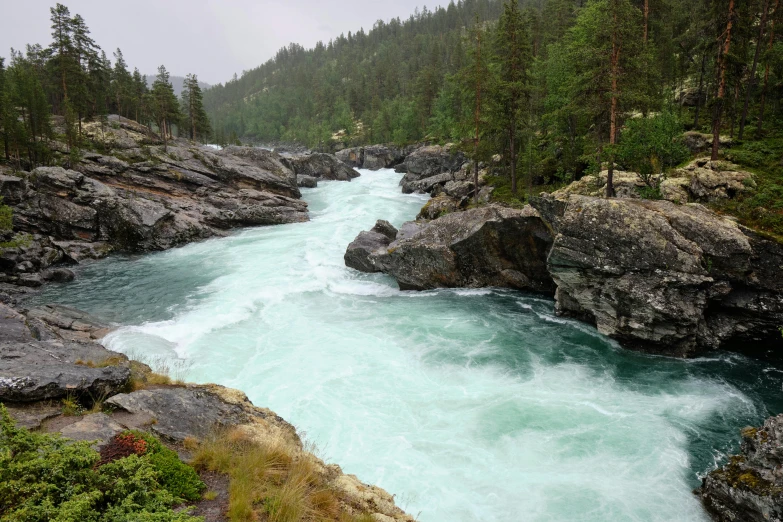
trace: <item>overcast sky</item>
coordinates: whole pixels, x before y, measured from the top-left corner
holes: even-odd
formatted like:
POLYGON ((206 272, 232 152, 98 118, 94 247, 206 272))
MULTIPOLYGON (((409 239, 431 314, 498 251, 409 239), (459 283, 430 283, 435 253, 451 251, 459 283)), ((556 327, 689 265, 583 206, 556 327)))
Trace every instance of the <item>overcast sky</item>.
MULTIPOLYGON (((342 33, 354 32, 363 27, 367 32, 379 18, 385 21, 398 16, 405 19, 419 6, 426 5, 431 9, 439 5, 447 5, 448 1, 404 0, 295 0, 289 1, 251 0, 65 0, 72 14, 80 14, 86 21, 96 41, 112 59, 111 51, 120 47, 130 67, 138 67, 142 73, 151 74, 162 64, 174 75, 197 74, 200 80, 213 84, 227 81, 233 74, 254 68, 271 58, 279 48, 291 42, 297 42, 310 49, 319 40, 326 42, 342 33)), ((4 5, 0 19, 0 56, 9 57, 9 48, 23 49, 27 43, 39 43, 45 46, 50 43, 49 10, 57 0, 0 0, 4 5)))

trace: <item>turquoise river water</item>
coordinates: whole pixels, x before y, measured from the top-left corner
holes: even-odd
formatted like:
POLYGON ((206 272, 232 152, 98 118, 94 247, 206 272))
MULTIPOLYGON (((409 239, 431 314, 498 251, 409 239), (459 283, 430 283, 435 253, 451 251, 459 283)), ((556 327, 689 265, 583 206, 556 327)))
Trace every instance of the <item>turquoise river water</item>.
POLYGON ((382 217, 397 225, 414 217, 425 200, 420 196, 400 194, 398 173, 366 172, 352 183, 328 182, 304 191, 313 219, 307 223, 243 230, 233 235, 143 257, 109 259, 80 267, 77 282, 48 288, 36 301, 66 303, 122 326, 104 340, 107 347, 153 362, 162 360, 190 381, 219 383, 244 390, 255 404, 271 408, 299 428, 325 459, 395 494, 398 504, 422 521, 707 521, 698 500, 692 493, 701 475, 737 446, 739 429, 783 410, 783 372, 766 364, 728 353, 685 362, 627 352, 586 325, 554 316, 552 300, 505 290, 452 290, 402 293, 387 276, 361 274, 343 266, 343 251, 356 234, 382 217))

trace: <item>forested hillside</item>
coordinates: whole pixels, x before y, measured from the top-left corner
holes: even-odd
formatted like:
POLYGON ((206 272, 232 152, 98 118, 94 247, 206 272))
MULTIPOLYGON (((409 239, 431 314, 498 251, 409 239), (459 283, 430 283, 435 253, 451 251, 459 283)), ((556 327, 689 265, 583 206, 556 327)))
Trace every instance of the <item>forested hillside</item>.
POLYGON ((406 20, 378 21, 370 31, 360 30, 307 50, 293 43, 260 67, 205 92, 205 104, 221 138, 233 133, 247 139, 296 141, 324 149, 360 144, 429 140, 462 142, 470 152, 478 136, 480 157, 501 153, 515 161, 514 172, 537 180, 570 179, 606 159, 624 154, 626 167, 653 172, 682 160, 680 151, 667 146, 650 151, 654 139, 666 140, 688 128, 749 139, 776 134, 781 128, 780 100, 783 96, 783 49, 780 0, 522 0, 504 5, 500 0, 462 0, 432 11, 423 9, 406 20), (615 148, 626 133, 628 145, 622 152, 615 148), (659 115, 631 124, 632 117, 659 115))
POLYGON ((16 169, 28 170, 40 165, 50 165, 57 161, 55 152, 77 158, 85 142, 82 132, 82 122, 90 120, 100 120, 107 124, 109 114, 115 114, 122 118, 132 119, 161 131, 164 137, 171 136, 174 128, 193 139, 210 136, 210 125, 202 104, 202 93, 197 77, 191 73, 185 78, 182 96, 177 98, 168 72, 164 66, 159 67, 158 74, 149 89, 146 78, 135 68, 132 73, 119 48, 112 52, 113 62, 91 37, 86 21, 78 14, 73 15, 65 5, 57 4, 50 11, 52 41, 45 47, 39 44, 27 45, 25 51, 11 49, 8 62, 0 55, 0 160, 16 169))

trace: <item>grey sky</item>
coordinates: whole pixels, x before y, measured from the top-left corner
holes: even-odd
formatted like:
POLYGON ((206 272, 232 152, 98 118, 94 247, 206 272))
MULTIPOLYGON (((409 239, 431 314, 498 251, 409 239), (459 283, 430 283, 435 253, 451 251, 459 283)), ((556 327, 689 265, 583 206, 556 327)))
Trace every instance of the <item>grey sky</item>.
MULTIPOLYGON (((153 74, 159 65, 164 64, 173 75, 197 74, 201 80, 212 84, 229 80, 233 74, 256 67, 272 57, 279 48, 295 41, 309 48, 319 40, 327 41, 341 33, 354 32, 362 27, 368 31, 378 19, 388 20, 398 16, 405 19, 419 6, 447 5, 448 1, 404 0, 298 0, 292 1, 254 0, 133 0, 121 2, 114 0, 63 0, 73 14, 81 14, 92 31, 92 36, 112 59, 111 52, 119 46, 131 68, 138 67, 142 73, 153 74)), ((0 18, 0 56, 8 57, 10 48, 22 49, 29 43, 50 44, 49 8, 54 6, 57 0, 0 0, 3 14, 0 18)))

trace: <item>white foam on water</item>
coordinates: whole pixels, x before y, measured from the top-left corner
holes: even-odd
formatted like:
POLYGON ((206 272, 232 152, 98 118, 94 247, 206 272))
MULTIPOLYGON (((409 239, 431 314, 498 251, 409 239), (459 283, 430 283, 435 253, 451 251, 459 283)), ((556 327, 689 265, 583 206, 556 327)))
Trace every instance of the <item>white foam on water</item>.
POLYGON ((217 277, 188 291, 188 304, 174 308, 174 317, 121 328, 105 338, 111 349, 184 357, 193 365, 189 379, 217 382, 244 390, 256 404, 271 408, 302 430, 327 459, 396 495, 399 504, 424 521, 707 521, 694 494, 689 446, 712 417, 753 411, 754 403, 726 382, 660 370, 653 359, 644 359, 660 377, 641 384, 621 373, 615 346, 587 325, 554 316, 550 300, 494 289, 401 292, 387 276, 360 274, 344 267, 342 255, 354 236, 382 217, 397 226, 416 215, 425 198, 398 193, 399 173, 367 172, 351 183, 325 182, 304 194, 310 203, 312 222, 255 229, 159 255, 147 270, 175 270, 183 261, 197 259, 220 269, 217 277))

